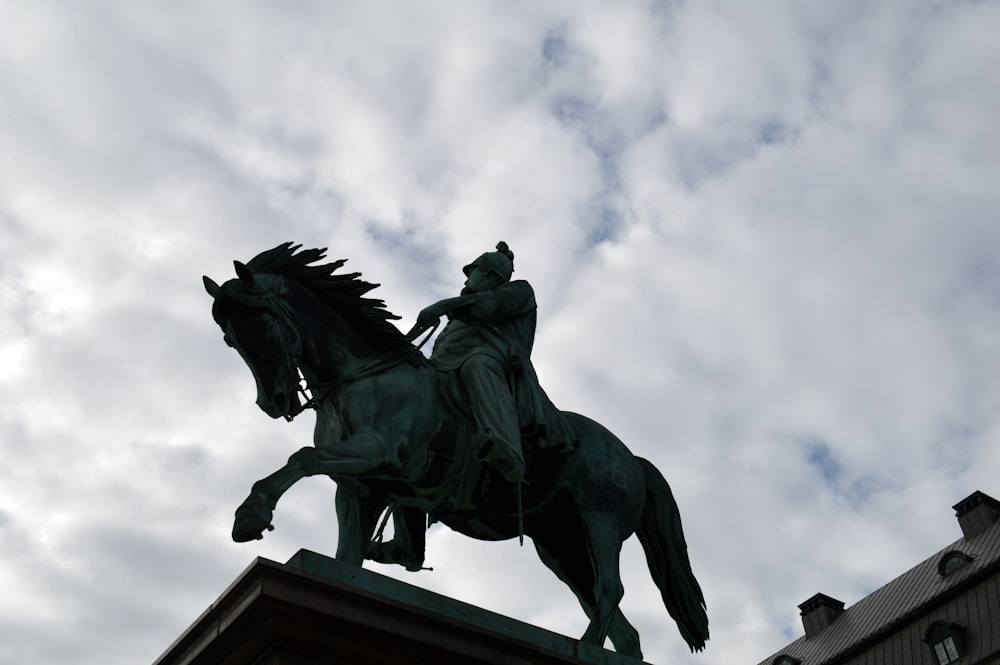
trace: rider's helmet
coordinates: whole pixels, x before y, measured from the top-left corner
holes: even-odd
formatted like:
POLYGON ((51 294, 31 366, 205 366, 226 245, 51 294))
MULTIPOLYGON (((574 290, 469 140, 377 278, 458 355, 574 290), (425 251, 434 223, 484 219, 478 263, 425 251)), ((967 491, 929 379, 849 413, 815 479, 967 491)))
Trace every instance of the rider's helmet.
POLYGON ((467 277, 475 267, 480 266, 486 267, 501 277, 503 282, 507 282, 511 277, 513 270, 513 263, 514 255, 509 248, 506 242, 502 241, 496 245, 496 251, 484 253, 462 269, 467 277))

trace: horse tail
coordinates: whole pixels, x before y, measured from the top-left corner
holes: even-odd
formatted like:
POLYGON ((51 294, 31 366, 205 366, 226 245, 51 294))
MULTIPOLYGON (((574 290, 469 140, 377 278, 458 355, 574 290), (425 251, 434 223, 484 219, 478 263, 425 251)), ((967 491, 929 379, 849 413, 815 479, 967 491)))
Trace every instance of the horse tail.
POLYGON ((702 651, 709 636, 707 615, 704 595, 692 571, 684 538, 679 511, 668 483, 657 469, 645 459, 637 458, 645 480, 646 492, 645 504, 636 533, 645 553, 652 578, 659 589, 667 611, 677 624, 680 632, 692 651, 702 651))

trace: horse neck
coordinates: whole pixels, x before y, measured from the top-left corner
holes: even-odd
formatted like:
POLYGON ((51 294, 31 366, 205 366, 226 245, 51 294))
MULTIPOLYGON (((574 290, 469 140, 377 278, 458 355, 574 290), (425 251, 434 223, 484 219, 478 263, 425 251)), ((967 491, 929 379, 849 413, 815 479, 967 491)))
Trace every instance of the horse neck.
POLYGON ((323 307, 317 310, 320 314, 309 317, 300 317, 300 331, 302 335, 303 348, 300 362, 303 373, 307 380, 320 383, 335 382, 353 374, 362 367, 378 359, 378 355, 371 347, 342 317, 329 307, 323 307))

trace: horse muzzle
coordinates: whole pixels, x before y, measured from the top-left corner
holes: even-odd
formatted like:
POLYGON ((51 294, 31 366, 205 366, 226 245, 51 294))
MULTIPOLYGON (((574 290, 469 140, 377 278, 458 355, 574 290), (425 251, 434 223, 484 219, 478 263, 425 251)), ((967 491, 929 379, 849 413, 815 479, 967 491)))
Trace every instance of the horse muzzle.
POLYGON ((258 397, 256 401, 258 407, 268 415, 274 419, 283 418, 290 420, 300 413, 304 409, 297 393, 295 390, 283 390, 270 393, 258 392, 258 397))

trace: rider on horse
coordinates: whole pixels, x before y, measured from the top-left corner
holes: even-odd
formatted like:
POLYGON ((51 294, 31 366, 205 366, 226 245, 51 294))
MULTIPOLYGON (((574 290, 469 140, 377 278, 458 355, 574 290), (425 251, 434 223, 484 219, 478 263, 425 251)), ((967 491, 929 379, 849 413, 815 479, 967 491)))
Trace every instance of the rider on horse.
POLYGON ((542 447, 558 446, 566 451, 573 447, 573 439, 561 415, 542 390, 530 360, 537 319, 537 308, 532 287, 524 280, 511 281, 514 256, 505 242, 499 242, 497 251, 484 253, 463 268, 467 280, 460 296, 439 301, 421 311, 413 330, 419 331, 432 325, 443 316, 448 316, 449 322, 436 340, 430 361, 441 370, 459 373, 477 429, 473 442, 481 457, 496 467, 509 482, 521 482, 526 472, 522 436, 542 447))
MULTIPOLYGON (((532 287, 524 280, 511 281, 514 255, 505 242, 499 242, 496 251, 484 253, 462 269, 467 278, 460 296, 438 301, 422 310, 407 337, 414 338, 447 315, 449 321, 435 342, 430 361, 440 371, 458 373, 477 430, 470 440, 479 457, 494 467, 510 482, 519 483, 525 478, 526 469, 523 440, 534 446, 566 452, 576 448, 577 442, 562 413, 554 406, 540 386, 530 358, 537 320, 537 308, 532 287)), ((420 570, 423 560, 425 514, 415 509, 393 506, 392 513, 396 536, 392 541, 372 543, 367 557, 383 563, 398 563, 412 570, 420 570)))
POLYGON ((337 482, 338 560, 358 566, 367 558, 416 570, 422 568, 427 516, 471 537, 489 541, 530 536, 542 562, 570 587, 591 620, 581 639, 599 647, 609 637, 618 651, 641 659, 639 636, 621 612, 620 544, 631 534, 636 534, 665 605, 691 649, 702 650, 709 635, 704 596, 692 571, 676 502, 666 481, 651 463, 633 455, 617 437, 597 422, 576 413, 558 414, 540 388, 529 360, 534 334, 536 310, 533 293, 527 282, 510 282, 514 258, 504 243, 466 267, 467 283, 462 295, 433 304, 420 314, 416 334, 446 314, 450 320, 429 362, 411 344, 414 335, 401 335, 381 300, 365 297, 375 286, 359 279, 360 274, 334 274, 344 260, 316 266, 325 250, 304 250, 287 242, 236 266, 237 277, 220 286, 206 277, 203 283, 213 299, 212 313, 228 344, 238 351, 256 377, 258 405, 271 417, 291 419, 310 406, 317 411, 313 444, 293 453, 283 467, 256 482, 234 518, 233 537, 239 543, 264 536, 279 498, 303 477, 326 475, 337 482), (377 514, 389 504, 395 527, 392 542, 383 542, 377 514), (312 393, 304 406, 297 391, 312 393), (514 485, 495 479, 502 472, 514 485), (301 390, 302 377, 311 388, 301 390))

